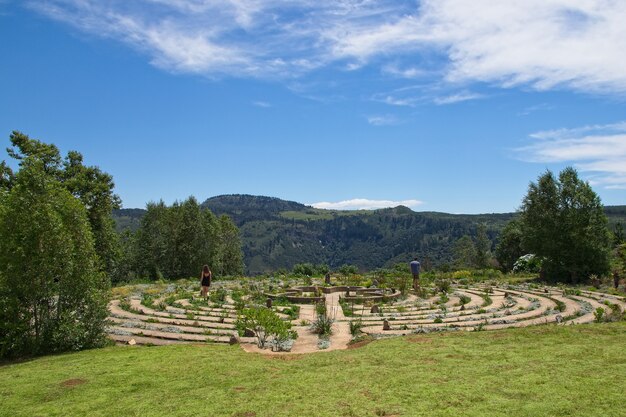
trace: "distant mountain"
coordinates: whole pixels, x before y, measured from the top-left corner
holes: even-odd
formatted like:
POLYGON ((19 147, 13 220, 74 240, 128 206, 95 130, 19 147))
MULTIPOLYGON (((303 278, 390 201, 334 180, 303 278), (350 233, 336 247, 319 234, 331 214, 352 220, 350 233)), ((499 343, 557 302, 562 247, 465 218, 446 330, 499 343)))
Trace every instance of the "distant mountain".
MULTIPOLYGON (((407 261, 417 255, 423 262, 438 265, 452 262, 454 241, 466 234, 474 236, 477 223, 486 223, 488 235, 495 247, 498 234, 504 225, 514 217, 516 213, 461 215, 433 212, 415 212, 404 206, 375 210, 342 211, 317 209, 298 203, 270 197, 243 195, 223 195, 207 199, 202 205, 218 215, 226 214, 232 218, 240 229, 247 273, 254 274, 274 271, 280 268, 291 268, 295 263, 310 262, 315 264, 326 263, 334 269, 344 264, 353 264, 367 270, 407 261)), ((145 211, 140 209, 122 209, 114 213, 119 230, 127 229, 136 230, 145 211)), ((605 209, 611 225, 619 221, 626 225, 626 206, 610 206, 605 209)))

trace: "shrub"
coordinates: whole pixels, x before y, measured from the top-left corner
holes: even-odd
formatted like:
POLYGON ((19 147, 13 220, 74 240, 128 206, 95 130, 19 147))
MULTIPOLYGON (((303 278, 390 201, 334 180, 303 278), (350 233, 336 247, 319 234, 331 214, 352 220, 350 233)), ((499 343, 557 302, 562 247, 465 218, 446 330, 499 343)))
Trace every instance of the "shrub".
POLYGON ((289 307, 282 310, 281 313, 282 313, 288 316, 290 320, 294 320, 298 318, 299 317, 300 307, 296 305, 293 305, 289 307))
POLYGON ((351 320, 349 323, 350 328, 350 332, 352 336, 356 336, 360 333, 363 326, 363 322, 359 319, 360 320, 351 320))
POLYGON ((298 337, 291 330, 291 323, 281 320, 279 316, 270 309, 263 307, 254 307, 256 308, 244 309, 237 322, 237 329, 248 328, 254 330, 257 338, 257 344, 259 348, 265 348, 269 339, 272 338, 280 343, 288 339, 298 337))
POLYGON ((323 315, 318 315, 316 320, 311 324, 311 330, 316 334, 323 336, 328 336, 332 334, 332 325, 335 321, 327 315, 325 314, 323 315))
POLYGON ((472 276, 472 272, 468 270, 457 270, 459 271, 455 271, 452 275, 452 278, 456 280, 461 279, 466 279, 466 280, 472 276))
POLYGON ((459 296, 459 301, 460 305, 464 305, 469 303, 471 300, 472 299, 468 296, 464 294, 463 294, 459 296))
POLYGON ((357 266, 344 264, 339 268, 338 272, 341 274, 345 276, 353 275, 358 273, 358 268, 356 267, 357 266))
POLYGON ((540 258, 533 254, 527 254, 518 258, 518 260, 514 263, 513 268, 513 272, 517 273, 524 272, 533 273, 537 273, 541 270, 542 262, 540 258))
POLYGON ((446 279, 442 278, 435 280, 435 287, 438 292, 444 293, 448 293, 450 290, 450 281, 446 279))
POLYGON ((603 322, 605 319, 605 311, 602 307, 598 307, 594 312, 595 322, 598 323, 603 322))
POLYGON ((221 304, 225 303, 227 294, 227 291, 223 288, 220 287, 210 293, 209 296, 210 301, 217 304, 221 304))
POLYGON ((313 276, 315 271, 315 267, 310 263, 298 263, 300 264, 295 264, 293 268, 292 269, 292 273, 297 276, 313 276))

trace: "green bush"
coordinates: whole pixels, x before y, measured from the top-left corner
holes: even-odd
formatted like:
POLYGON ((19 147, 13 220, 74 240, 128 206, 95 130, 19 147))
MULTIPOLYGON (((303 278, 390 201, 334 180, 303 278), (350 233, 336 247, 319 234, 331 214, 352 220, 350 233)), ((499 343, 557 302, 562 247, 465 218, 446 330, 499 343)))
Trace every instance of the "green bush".
POLYGON ((350 332, 353 337, 356 336, 360 333, 363 326, 363 322, 359 319, 360 320, 351 320, 349 323, 350 328, 350 332))
POLYGON ((527 254, 522 256, 514 263, 513 268, 513 272, 518 273, 522 272, 537 273, 539 272, 541 268, 542 262, 540 258, 533 254, 527 254))
POLYGON ((332 325, 335 321, 327 315, 325 314, 323 315, 318 315, 316 320, 311 324, 311 330, 316 334, 323 336, 328 336, 332 334, 332 325))
POLYGON ((250 328, 255 332, 257 339, 257 344, 259 348, 265 348, 269 339, 272 338, 280 342, 289 339, 295 339, 298 335, 291 330, 291 323, 281 320, 279 316, 270 309, 263 307, 254 307, 256 308, 244 309, 238 319, 236 325, 238 329, 250 328))
POLYGON ((219 304, 224 304, 226 300, 227 292, 225 289, 220 287, 213 291, 209 293, 209 300, 214 303, 219 304))

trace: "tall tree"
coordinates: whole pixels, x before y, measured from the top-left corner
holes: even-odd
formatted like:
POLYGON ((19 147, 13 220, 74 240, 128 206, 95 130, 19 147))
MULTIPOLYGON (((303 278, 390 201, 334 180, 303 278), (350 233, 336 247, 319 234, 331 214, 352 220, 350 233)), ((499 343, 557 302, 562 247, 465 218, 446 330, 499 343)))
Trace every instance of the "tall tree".
POLYGON ((618 246, 624 243, 624 231, 621 222, 617 222, 616 226, 615 224, 615 229, 613 233, 613 242, 615 246, 618 246))
POLYGON ((50 174, 45 162, 40 159, 25 157, 10 192, 1 192, 0 227, 0 356, 7 357, 79 349, 103 345, 105 338, 104 326, 107 313, 108 279, 98 268, 99 261, 94 249, 94 243, 84 206, 74 197, 50 174))
POLYGON ((489 265, 489 261, 491 257, 491 242, 487 236, 486 227, 485 223, 479 223, 477 226, 477 232, 475 244, 475 263, 478 268, 487 268, 489 265))
POLYGON ((471 268, 475 266, 476 253, 476 249, 473 241, 468 235, 464 235, 455 242, 454 247, 454 263, 457 268, 471 268))
MULTIPOLYGON (((164 277, 171 278, 186 278, 197 275, 204 264, 208 264, 212 269, 219 273, 224 262, 228 265, 234 265, 230 259, 234 256, 231 247, 221 247, 231 243, 233 232, 238 237, 238 229, 231 223, 234 231, 225 226, 225 235, 220 234, 221 224, 208 209, 201 209, 195 198, 191 197, 182 203, 176 202, 169 207, 162 202, 148 204, 147 211, 135 236, 135 251, 137 255, 137 271, 140 275, 152 278, 164 277), (227 260, 219 258, 221 253, 227 260)), ((241 249, 239 245, 239 257, 241 260, 241 249)))
POLYGON ((543 259, 543 272, 548 279, 561 280, 576 283, 586 279, 592 274, 602 275, 608 272, 610 243, 607 221, 600 199, 588 183, 579 179, 575 169, 569 167, 560 172, 558 179, 549 171, 539 177, 537 183, 531 183, 522 204, 521 215, 522 245, 530 252, 535 254, 543 259))
POLYGON ((218 218, 218 234, 219 238, 218 255, 218 271, 224 275, 237 275, 242 274, 244 269, 243 258, 241 247, 241 241, 239 235, 239 231, 229 216, 223 215, 218 218))
POLYGON ((167 268, 168 261, 166 257, 168 252, 169 239, 167 225, 167 208, 163 200, 157 203, 149 202, 146 207, 146 213, 142 218, 140 227, 136 233, 135 243, 136 245, 136 265, 138 274, 142 276, 147 276, 154 279, 162 277, 167 268))
MULTIPOLYGON (((101 268, 110 276, 116 279, 118 274, 118 260, 120 256, 120 245, 113 220, 111 216, 112 210, 120 208, 121 204, 119 197, 113 193, 114 185, 112 178, 109 174, 103 172, 97 167, 83 165, 83 156, 78 152, 71 150, 63 160, 56 145, 43 143, 15 130, 10 137, 12 146, 7 149, 9 155, 22 163, 27 160, 39 160, 42 164, 42 169, 65 187, 68 191, 82 202, 87 211, 90 227, 95 240, 95 249, 101 261, 101 268)), ((3 164, 0 183, 10 182, 12 173, 3 164)))
POLYGON ((519 219, 513 219, 506 224, 499 236, 499 240, 495 252, 496 258, 502 270, 507 271, 511 271, 517 259, 525 253, 521 247, 522 237, 521 227, 519 219))

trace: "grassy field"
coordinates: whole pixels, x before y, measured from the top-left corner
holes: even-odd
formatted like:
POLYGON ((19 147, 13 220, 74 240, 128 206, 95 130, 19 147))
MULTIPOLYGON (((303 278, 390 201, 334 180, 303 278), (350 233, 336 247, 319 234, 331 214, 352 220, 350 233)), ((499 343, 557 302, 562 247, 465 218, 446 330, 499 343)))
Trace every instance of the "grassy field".
POLYGON ((563 327, 545 326, 501 331, 420 335, 374 342, 356 349, 298 356, 270 357, 244 353, 238 346, 188 345, 161 347, 116 347, 41 358, 26 362, 0 366, 0 416, 367 416, 625 416, 624 399, 626 392, 626 322, 563 327))

